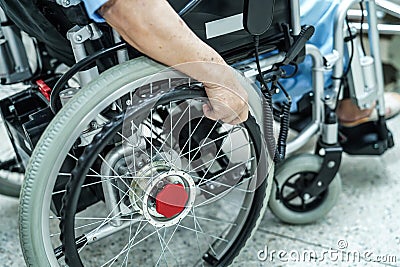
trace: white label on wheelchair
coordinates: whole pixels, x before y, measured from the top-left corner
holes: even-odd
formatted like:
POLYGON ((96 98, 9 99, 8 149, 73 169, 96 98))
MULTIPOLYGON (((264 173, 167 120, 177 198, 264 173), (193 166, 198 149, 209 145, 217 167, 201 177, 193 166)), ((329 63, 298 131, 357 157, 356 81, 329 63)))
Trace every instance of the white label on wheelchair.
POLYGON ((206 38, 209 39, 223 35, 227 34, 244 29, 243 24, 243 13, 242 13, 235 15, 221 19, 205 23, 206 34, 206 38))

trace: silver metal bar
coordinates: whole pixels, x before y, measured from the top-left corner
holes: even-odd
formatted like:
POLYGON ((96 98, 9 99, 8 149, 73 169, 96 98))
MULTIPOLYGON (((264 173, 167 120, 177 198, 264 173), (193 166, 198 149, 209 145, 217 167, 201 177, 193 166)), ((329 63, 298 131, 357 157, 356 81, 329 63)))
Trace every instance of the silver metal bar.
MULTIPOLYGON (((22 35, 20 29, 18 29, 16 25, 9 24, 11 25, 4 24, 3 26, 0 26, 0 34, 1 50, 0 66, 1 70, 0 74, 2 79, 4 78, 7 83, 13 83, 22 81, 27 79, 32 76, 28 58, 24 44, 22 40, 22 35)), ((9 20, 3 10, 0 7, 0 22, 7 23, 9 20)))
POLYGON ((306 47, 306 53, 312 57, 313 61, 312 77, 313 83, 314 100, 313 107, 313 122, 305 129, 292 141, 288 142, 287 147, 287 155, 289 155, 297 150, 303 146, 309 141, 311 137, 318 133, 321 129, 321 123, 324 116, 323 100, 324 92, 324 64, 323 57, 321 53, 317 47, 313 45, 307 44, 306 47))
MULTIPOLYGON (((264 58, 265 59, 260 60, 260 66, 262 71, 265 71, 271 68, 273 64, 279 63, 283 61, 285 58, 285 54, 287 53, 282 52, 273 56, 264 58)), ((255 81, 256 75, 257 77, 258 73, 257 67, 255 62, 250 62, 252 63, 246 63, 242 65, 244 66, 235 66, 235 68, 242 72, 245 77, 251 79, 249 80, 255 81)))
POLYGON ((120 226, 116 227, 106 224, 98 228, 93 230, 87 234, 85 234, 85 236, 87 240, 87 244, 90 244, 98 241, 113 234, 125 229, 131 226, 132 224, 140 222, 143 218, 143 216, 142 215, 138 215, 133 218, 131 220, 131 218, 124 220, 122 224, 120 226))
POLYGON ((0 22, 7 22, 8 20, 8 19, 4 11, 0 8, 0 22))
POLYGON ((369 31, 368 29, 370 43, 371 55, 374 59, 377 78, 377 92, 378 98, 377 109, 379 116, 385 116, 384 89, 383 69, 382 65, 380 51, 379 34, 377 26, 376 4, 374 0, 367 1, 367 9, 369 16, 368 15, 369 31))
POLYGON ((302 147, 308 142, 309 142, 311 138, 319 132, 320 128, 320 124, 315 122, 314 122, 306 128, 300 133, 298 135, 295 139, 289 142, 288 142, 286 151, 287 156, 295 152, 302 147))
POLYGON ((300 1, 298 0, 291 0, 291 19, 293 31, 293 35, 298 35, 301 31, 300 11, 300 1))
MULTIPOLYGON (((378 24, 377 26, 379 33, 379 34, 388 35, 400 35, 400 25, 386 24, 378 24)), ((358 32, 361 28, 361 24, 359 23, 350 23, 350 26, 358 30, 358 32)), ((364 23, 363 26, 363 30, 369 30, 369 26, 368 23, 364 23)))
POLYGON ((338 94, 341 84, 340 78, 342 77, 344 70, 344 65, 343 61, 344 53, 344 32, 343 32, 345 24, 346 15, 351 6, 360 1, 358 0, 350 0, 346 1, 342 1, 338 8, 338 9, 335 15, 334 22, 334 49, 339 53, 340 59, 336 63, 333 69, 333 77, 337 78, 333 80, 333 91, 338 94))
POLYGON ((389 14, 398 18, 400 18, 400 5, 393 2, 394 1, 382 0, 375 0, 376 4, 378 7, 380 9, 389 14))
POLYGON ((317 47, 313 45, 307 44, 306 47, 306 53, 312 57, 313 63, 312 75, 313 87, 314 96, 313 113, 313 120, 318 123, 321 122, 324 115, 323 101, 324 97, 324 73, 325 69, 324 66, 324 61, 323 56, 320 51, 317 47))
POLYGON ((194 0, 190 1, 179 13, 179 16, 183 16, 187 13, 189 12, 197 6, 202 0, 194 0))
MULTIPOLYGON (((101 32, 94 24, 90 24, 83 27, 79 26, 74 27, 67 32, 67 37, 71 44, 74 55, 76 62, 78 62, 83 59, 87 56, 86 50, 84 44, 85 41, 89 40, 93 40, 97 39, 101 37, 101 32)), ((79 72, 80 85, 83 86, 87 84, 99 75, 97 67, 94 67, 88 70, 79 72)))
MULTIPOLYGON (((351 9, 349 11, 348 9, 347 15, 350 20, 357 20, 361 21, 362 16, 362 12, 361 10, 351 9)), ((364 12, 363 11, 365 17, 366 17, 368 13, 367 12, 365 9, 364 12)))
POLYGON ((109 178, 114 175, 118 175, 114 169, 119 159, 124 158, 124 149, 121 145, 121 148, 114 151, 114 150, 108 153, 104 161, 101 166, 101 174, 102 186, 104 194, 105 202, 108 214, 113 218, 110 222, 111 225, 115 227, 120 226, 122 223, 118 215, 120 214, 121 210, 119 204, 119 193, 117 189, 118 185, 115 179, 109 178))
MULTIPOLYGON (((349 11, 348 9, 347 15, 350 21, 356 20, 361 21, 362 15, 362 14, 361 10, 354 9, 350 9, 349 11)), ((385 12, 381 11, 380 13, 378 10, 377 15, 378 19, 383 19, 385 15, 385 12)), ((366 11, 364 8, 364 17, 366 18, 368 15, 367 9, 366 11)))
MULTIPOLYGON (((16 71, 20 72, 29 71, 29 65, 28 60, 22 40, 21 33, 19 29, 15 26, 11 26, 1 27, 1 30, 4 36, 7 41, 16 67, 16 71)), ((0 20, 3 22, 9 21, 8 20, 3 11, 0 8, 0 20)))
MULTIPOLYGON (((117 55, 118 63, 122 63, 128 61, 129 59, 128 51, 127 49, 117 50, 117 55)), ((117 43, 121 42, 122 41, 121 37, 118 32, 114 29, 113 30, 113 34, 114 42, 117 43)))

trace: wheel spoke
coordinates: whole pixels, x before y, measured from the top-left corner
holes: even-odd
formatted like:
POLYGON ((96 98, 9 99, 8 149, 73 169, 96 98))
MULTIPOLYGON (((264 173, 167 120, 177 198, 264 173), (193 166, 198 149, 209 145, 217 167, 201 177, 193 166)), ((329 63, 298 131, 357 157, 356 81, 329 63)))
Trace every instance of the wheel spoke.
MULTIPOLYGON (((123 266, 124 262, 126 262, 126 266, 128 265, 128 261, 129 257, 130 248, 129 248, 126 254, 123 262, 122 263, 123 266)), ((132 236, 132 223, 130 223, 129 230, 129 239, 127 240, 131 240, 132 236)), ((139 224, 138 229, 140 226, 139 224)), ((131 218, 132 220, 132 217, 131 218)))
POLYGON ((303 210, 306 210, 306 206, 304 197, 301 197, 301 206, 303 210))
MULTIPOLYGON (((201 149, 204 145, 204 144, 209 137, 210 135, 213 131, 216 126, 217 126, 218 122, 219 121, 215 121, 215 122, 212 127, 208 134, 207 135, 204 139, 201 145, 200 143, 198 147, 196 150, 195 148, 196 152, 192 157, 192 159, 194 159, 200 151, 201 149)), ((191 161, 189 161, 188 164, 189 167, 192 162, 193 161, 191 161)), ((189 170, 186 167, 185 171, 189 170)))
POLYGON ((181 228, 197 233, 201 234, 205 236, 214 238, 220 241, 222 241, 227 243, 230 241, 228 240, 215 235, 200 231, 194 229, 181 225, 177 224, 177 226, 179 226, 181 228))
POLYGON ((197 226, 198 222, 196 217, 194 209, 192 207, 191 211, 193 219, 193 221, 195 228, 196 232, 195 235, 196 233, 197 247, 198 251, 198 255, 202 255, 202 252, 200 246, 199 236, 197 232, 197 226))
POLYGON ((220 198, 220 196, 213 193, 204 189, 199 187, 200 191, 204 192, 213 196, 213 197, 195 205, 194 208, 198 208, 202 206, 213 202, 217 199, 223 201, 228 205, 234 207, 239 210, 247 210, 247 207, 242 206, 239 204, 233 201, 229 200, 229 201, 223 198, 220 198))
MULTIPOLYGON (((200 232, 204 234, 204 238, 206 239, 209 249, 216 255, 217 254, 212 246, 211 242, 210 241, 209 242, 210 238, 204 231, 199 221, 198 222, 198 218, 195 214, 194 207, 193 209, 192 207, 191 212, 193 215, 195 226, 197 240, 198 238, 197 226, 200 230, 200 232)), ((198 244, 199 248, 199 255, 201 255, 203 254, 200 249, 200 247, 198 244)))
MULTIPOLYGON (((204 174, 201 178, 199 182, 199 186, 201 185, 206 176, 209 172, 211 169, 211 168, 215 162, 217 158, 217 157, 222 150, 223 146, 225 143, 227 139, 224 139, 223 142, 215 156, 212 162, 207 169, 204 174)), ((231 130, 232 131, 233 127, 231 130)))
POLYGON ((209 218, 197 216, 196 217, 193 215, 187 215, 187 217, 195 217, 196 219, 196 221, 201 220, 203 220, 216 223, 223 224, 227 224, 231 226, 237 226, 237 224, 223 219, 221 218, 213 217, 215 218, 209 217, 209 218))
POLYGON ((176 232, 176 231, 180 225, 180 222, 178 222, 175 226, 175 227, 169 239, 162 250, 160 257, 158 259, 156 264, 154 265, 157 266, 158 264, 165 252, 165 248, 168 247, 168 246, 171 241, 173 237, 176 232))
POLYGON ((298 197, 299 197, 299 193, 296 191, 292 191, 292 192, 285 196, 284 195, 284 200, 288 202, 289 202, 298 197))
MULTIPOLYGON (((104 235, 114 239, 117 246, 110 246, 110 250, 99 256, 100 266, 127 266, 142 255, 144 249, 148 251, 146 262, 156 266, 183 266, 196 264, 203 265, 202 255, 208 252, 221 259, 236 241, 237 232, 248 224, 247 217, 253 207, 255 191, 252 187, 251 181, 255 178, 256 158, 253 148, 255 144, 251 138, 247 127, 225 125, 220 122, 206 121, 204 114, 197 116, 198 105, 191 98, 165 102, 160 100, 155 107, 140 110, 139 106, 135 109, 141 121, 137 122, 135 118, 124 122, 129 133, 125 134, 119 130, 115 131, 117 143, 103 144, 93 141, 92 145, 102 146, 104 150, 98 155, 94 166, 91 166, 83 179, 88 179, 81 187, 97 189, 105 182, 116 181, 109 184, 116 189, 116 205, 112 204, 105 211, 100 212, 104 204, 89 205, 84 212, 76 214, 74 218, 76 223, 75 234, 83 232, 89 237, 78 250, 79 255, 85 259, 91 255, 92 237, 104 235), (187 194, 186 207, 181 211, 168 217, 169 210, 163 210, 161 192, 168 193, 166 189, 169 184, 182 185, 187 194), (188 247, 196 250, 200 258, 187 258, 181 255, 182 241, 190 239, 197 243, 189 243, 188 247), (120 235, 105 235, 109 227, 119 227, 120 235), (121 145, 126 145, 129 155, 120 152, 113 154, 121 145), (183 124, 185 131, 183 136, 176 132, 183 124), (118 219, 122 226, 113 226, 114 219, 118 219), (157 244, 151 248, 157 252, 147 249, 148 244, 157 244), (199 155, 206 151, 205 157, 198 161, 199 155), (127 162, 122 163, 122 156, 126 157, 127 162), (118 155, 121 159, 114 159, 113 155, 118 155), (210 152, 209 147, 217 147, 210 152), (215 212, 222 209, 227 212, 215 212), (193 119, 192 112, 197 114, 193 119), (101 172, 97 172, 100 164, 101 172)), ((59 175, 69 179, 72 174, 60 171, 59 175)), ((158 84, 150 84, 150 91, 152 95, 158 84)), ((53 193, 62 194, 66 190, 60 190, 53 193)), ((76 161, 82 165, 82 159, 78 157, 76 161)), ((51 220, 59 220, 59 216, 53 216, 51 220)), ((148 87, 143 88, 147 94, 148 87)))
MULTIPOLYGON (((227 135, 223 135, 216 138, 206 142, 200 145, 203 147, 210 145, 216 142, 217 141, 224 139, 229 136, 227 135)), ((181 154, 181 157, 183 157, 190 154, 190 153, 198 151, 199 148, 198 147, 193 149, 181 154)), ((236 131, 232 130, 231 134, 233 134, 239 131, 240 128, 241 130, 241 127, 236 127, 237 130, 236 131)), ((247 145, 250 144, 252 145, 252 143, 245 144, 247 145)), ((181 151, 182 153, 183 151, 183 147, 181 151)), ((194 132, 197 130, 195 129, 193 132, 194 132)), ((191 138, 187 139, 190 140, 191 140, 191 138)), ((200 125, 199 123, 196 125, 200 125)), ((203 115, 202 118, 204 117, 203 115)), ((194 157, 193 155, 192 158, 194 157)), ((205 138, 204 140, 206 140, 205 138)))
MULTIPOLYGON (((246 164, 252 160, 250 158, 248 161, 244 162, 234 166, 235 167, 228 168, 230 169, 225 170, 217 175, 213 176, 213 180, 215 180, 220 177, 228 173, 233 170, 246 164)), ((203 179, 199 181, 202 181, 197 185, 200 186, 206 184, 206 183, 210 181, 209 180, 203 181, 204 179, 204 174, 203 177, 199 177, 203 179)))
POLYGON ((207 183, 214 184, 218 186, 221 186, 226 187, 229 188, 224 191, 233 190, 241 191, 243 192, 250 193, 254 192, 254 189, 248 190, 240 188, 241 185, 250 180, 254 178, 256 176, 254 175, 252 176, 243 178, 239 183, 235 184, 235 186, 230 185, 228 184, 222 183, 218 181, 212 180, 207 181, 207 183))
MULTIPOLYGON (((173 138, 172 140, 173 134, 174 129, 175 131, 176 126, 180 125, 179 124, 179 122, 185 114, 188 109, 189 109, 190 105, 188 105, 182 113, 178 120, 174 124, 172 120, 173 118, 173 117, 170 113, 170 124, 171 128, 170 131, 166 137, 164 143, 161 144, 160 149, 161 151, 162 149, 166 143, 169 137, 170 139, 171 148, 172 150, 173 138)), ((172 114, 172 108, 171 106, 172 102, 170 102, 170 108, 172 114)), ((176 106, 175 109, 177 108, 176 106)))
MULTIPOLYGON (((110 266, 123 254, 132 247, 135 246, 131 244, 134 240, 138 233, 139 233, 147 226, 147 222, 143 227, 139 229, 139 227, 138 227, 134 237, 127 243, 117 255, 110 259, 102 265, 100 266, 110 266)), ((137 242, 139 243, 145 240, 155 233, 154 231, 153 233, 144 238, 137 242)))
POLYGON ((297 189, 297 187, 295 183, 287 182, 283 185, 293 189, 297 189))
MULTIPOLYGON (((233 149, 227 151, 223 154, 215 157, 215 158, 208 161, 190 170, 187 171, 192 172, 193 172, 197 171, 203 167, 210 164, 211 163, 216 160, 220 159, 225 156, 229 153, 232 153, 241 149, 249 145, 250 144, 245 144, 233 149)), ((249 161, 254 159, 254 157, 252 157, 249 161)), ((250 145, 252 145, 251 143, 250 145)))

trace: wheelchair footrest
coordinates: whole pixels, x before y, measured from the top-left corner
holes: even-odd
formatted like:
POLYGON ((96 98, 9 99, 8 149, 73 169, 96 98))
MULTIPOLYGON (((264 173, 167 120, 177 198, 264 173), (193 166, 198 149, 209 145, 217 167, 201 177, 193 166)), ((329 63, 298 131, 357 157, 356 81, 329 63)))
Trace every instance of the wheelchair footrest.
POLYGON ((342 145, 344 152, 353 155, 381 155, 388 149, 394 146, 393 135, 388 129, 386 138, 381 138, 378 131, 379 127, 377 122, 372 121, 365 123, 352 127, 346 127, 340 126, 339 130, 339 134, 340 144, 342 145))

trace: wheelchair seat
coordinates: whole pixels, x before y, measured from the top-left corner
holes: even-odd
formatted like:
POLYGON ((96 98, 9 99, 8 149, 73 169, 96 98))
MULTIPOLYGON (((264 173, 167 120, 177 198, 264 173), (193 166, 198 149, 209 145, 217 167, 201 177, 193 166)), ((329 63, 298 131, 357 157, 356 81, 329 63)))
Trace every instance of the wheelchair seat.
MULTIPOLYGON (((244 2, 243 0, 203 0, 201 3, 183 18, 190 28, 204 41, 218 52, 229 62, 233 62, 244 58, 252 54, 254 50, 254 44, 253 37, 243 29, 242 25, 244 2), (231 25, 237 25, 237 28, 231 25)), ((261 52, 266 52, 278 48, 282 50, 284 46, 282 42, 284 38, 282 24, 286 24, 290 26, 290 0, 278 0, 269 2, 274 5, 273 10, 273 20, 270 28, 260 38, 260 48, 261 52)), ((169 0, 170 4, 178 11, 181 10, 187 1, 177 0, 169 0)))
MULTIPOLYGON (((75 25, 86 25, 90 23, 90 20, 85 12, 84 3, 67 8, 62 7, 51 0, 20 0, 12 1, 0 0, 0 5, 6 13, 9 18, 21 29, 45 44, 50 54, 64 63, 71 66, 75 62, 69 42, 66 38, 66 32, 75 25)), ((204 41, 212 47, 218 52, 229 62, 233 62, 246 57, 252 54, 254 48, 252 36, 241 27, 244 2, 243 0, 205 0, 183 17, 184 20, 193 31, 204 41), (231 29, 224 33, 225 29, 218 29, 223 33, 213 33, 207 32, 206 28, 221 27, 220 22, 227 24, 236 23, 238 27, 231 29)), ((282 26, 284 23, 290 25, 290 0, 276 0, 274 5, 274 11, 273 22, 269 30, 260 37, 260 51, 264 52, 272 50, 279 46, 281 48, 283 47, 282 43, 284 38, 282 26)), ((187 3, 187 1, 177 0, 170 0, 169 2, 175 10, 179 12, 187 3)))

